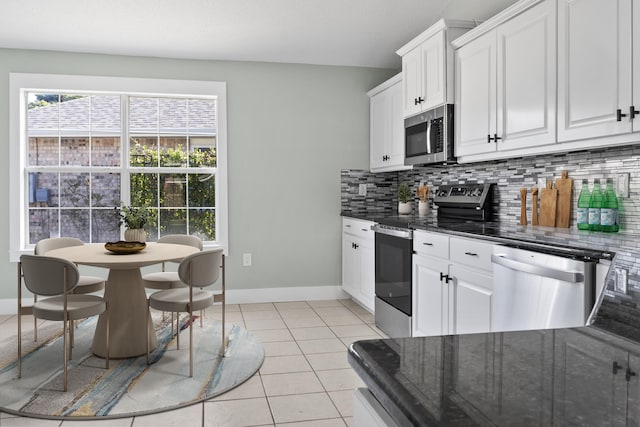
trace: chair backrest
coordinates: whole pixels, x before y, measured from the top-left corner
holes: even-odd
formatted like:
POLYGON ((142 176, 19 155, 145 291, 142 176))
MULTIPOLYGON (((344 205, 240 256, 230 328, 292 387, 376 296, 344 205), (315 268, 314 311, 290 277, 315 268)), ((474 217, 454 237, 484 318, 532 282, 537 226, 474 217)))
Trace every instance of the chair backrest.
POLYGON ((59 237, 57 238, 49 238, 38 241, 35 247, 34 251, 35 255, 45 255, 49 251, 62 248, 74 246, 80 246, 85 244, 79 239, 71 237, 59 237))
POLYGON ((20 258, 25 285, 30 292, 39 295, 50 296, 63 294, 65 289, 65 285, 64 278, 66 269, 67 293, 77 286, 80 275, 77 267, 72 263, 63 259, 38 255, 22 255, 20 258))
POLYGON ((202 251, 203 247, 203 241, 199 237, 191 235, 179 234, 171 234, 160 237, 157 242, 160 243, 178 244, 195 247, 202 251))
POLYGON ((182 260, 178 268, 178 274, 181 281, 191 286, 200 288, 212 285, 217 281, 221 270, 223 255, 223 248, 216 248, 218 249, 208 250, 189 255, 182 260))

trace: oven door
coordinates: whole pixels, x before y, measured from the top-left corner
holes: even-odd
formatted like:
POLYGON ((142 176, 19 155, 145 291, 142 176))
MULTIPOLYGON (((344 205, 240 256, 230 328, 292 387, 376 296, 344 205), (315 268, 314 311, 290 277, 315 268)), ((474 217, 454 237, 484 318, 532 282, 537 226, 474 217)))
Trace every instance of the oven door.
POLYGON ((390 235, 378 229, 375 235, 375 293, 377 297, 408 316, 411 316, 412 304, 411 290, 412 284, 411 276, 412 272, 411 264, 412 260, 412 239, 411 232, 407 231, 403 238, 401 232, 390 235))

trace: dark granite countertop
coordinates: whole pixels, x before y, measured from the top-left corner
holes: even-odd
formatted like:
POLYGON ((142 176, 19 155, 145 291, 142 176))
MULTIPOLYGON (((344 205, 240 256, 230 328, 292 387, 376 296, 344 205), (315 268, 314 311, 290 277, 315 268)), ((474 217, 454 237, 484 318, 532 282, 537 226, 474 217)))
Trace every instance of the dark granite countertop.
POLYGON ((632 392, 627 396, 613 395, 612 387, 638 388, 637 374, 625 382, 625 369, 632 369, 632 375, 640 370, 639 345, 589 327, 581 328, 510 332, 434 337, 369 340, 354 342, 349 349, 348 360, 372 393, 400 426, 472 426, 495 425, 499 426, 550 425, 609 425, 610 418, 620 417, 624 426, 626 417, 634 418, 640 410, 632 392), (620 372, 615 372, 616 362, 620 372))

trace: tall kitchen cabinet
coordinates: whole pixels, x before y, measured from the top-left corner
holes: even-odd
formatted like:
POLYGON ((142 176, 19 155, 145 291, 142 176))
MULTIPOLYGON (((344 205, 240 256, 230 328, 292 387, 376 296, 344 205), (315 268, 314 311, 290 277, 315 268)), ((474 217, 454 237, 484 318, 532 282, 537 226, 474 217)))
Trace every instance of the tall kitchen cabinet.
POLYGON ((402 104, 402 75, 398 74, 366 93, 370 98, 370 172, 384 172, 410 169, 413 167, 404 165, 405 152, 404 141, 404 132, 402 104))
POLYGON ((456 157, 473 155, 488 154, 495 156, 495 152, 535 147, 556 142, 556 0, 533 0, 519 2, 458 39, 453 44, 456 49, 455 56, 455 123, 456 157))
POLYGON ((640 52, 640 2, 634 1, 632 14, 632 0, 559 0, 558 7, 558 141, 566 141, 632 132, 632 115, 640 114, 634 110, 640 109, 640 65, 638 56, 640 52))
POLYGON ((374 222, 343 217, 342 250, 342 288, 357 301, 372 312, 374 311, 375 284, 375 236, 371 228, 375 223, 374 222))
POLYGON ((424 336, 489 332, 491 327, 491 303, 493 284, 492 266, 490 258, 492 251, 492 244, 475 239, 460 238, 438 233, 415 230, 414 235, 414 246, 412 286, 412 336, 424 336))
POLYGON ((409 117, 440 105, 453 102, 453 53, 450 42, 475 26, 475 22, 469 21, 439 19, 436 23, 395 52, 402 57, 402 81, 403 117, 409 117))

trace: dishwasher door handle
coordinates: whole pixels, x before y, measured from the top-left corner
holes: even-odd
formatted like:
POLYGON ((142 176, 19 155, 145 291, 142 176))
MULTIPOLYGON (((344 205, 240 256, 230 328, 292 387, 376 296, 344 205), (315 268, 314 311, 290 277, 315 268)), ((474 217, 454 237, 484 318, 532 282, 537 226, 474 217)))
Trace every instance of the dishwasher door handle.
POLYGON ((573 283, 579 283, 584 282, 584 276, 582 273, 574 272, 569 272, 530 264, 510 259, 502 255, 497 255, 493 254, 491 258, 492 263, 503 266, 512 270, 519 271, 535 275, 573 283))

